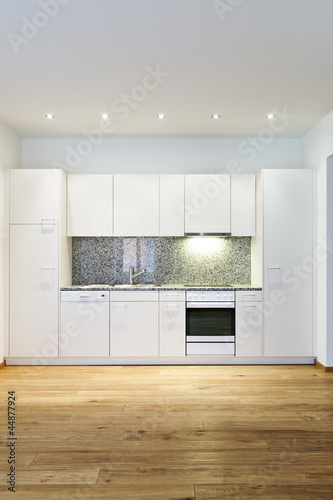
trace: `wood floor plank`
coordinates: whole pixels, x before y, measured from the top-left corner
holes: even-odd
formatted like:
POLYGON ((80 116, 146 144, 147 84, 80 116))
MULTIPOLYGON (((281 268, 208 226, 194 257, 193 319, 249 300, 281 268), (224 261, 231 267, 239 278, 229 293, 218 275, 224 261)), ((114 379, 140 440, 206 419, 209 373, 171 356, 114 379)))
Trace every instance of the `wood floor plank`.
POLYGON ((226 485, 202 486, 195 487, 196 500, 241 500, 271 500, 275 499, 282 500, 332 500, 332 494, 333 492, 331 484, 316 485, 290 485, 264 486, 260 484, 251 486, 251 485, 228 484, 226 485))
MULTIPOLYGON (((38 486, 42 484, 57 485, 69 485, 76 484, 80 485, 89 484, 96 484, 96 483, 100 470, 99 468, 92 469, 89 468, 85 469, 81 469, 80 472, 71 470, 64 471, 60 470, 54 471, 33 471, 29 470, 25 471, 20 471, 17 479, 20 489, 22 485, 36 485, 38 486)), ((5 471, 0 471, 0 483, 5 484, 8 478, 5 471)))
POLYGON ((257 466, 249 465, 236 466, 230 465, 222 467, 184 467, 180 469, 177 467, 142 467, 132 468, 119 465, 109 468, 101 468, 98 480, 98 484, 106 483, 119 484, 124 484, 131 483, 136 479, 140 484, 145 483, 159 482, 164 483, 176 483, 189 482, 221 485, 236 484, 242 485, 248 483, 255 485, 265 484, 274 485, 297 485, 301 484, 308 485, 322 483, 333 485, 333 464, 329 465, 314 465, 302 466, 291 464, 286 464, 282 469, 278 466, 274 469, 270 463, 259 468, 257 466))
POLYGON ((32 485, 22 485, 17 487, 17 491, 14 493, 6 491, 4 487, 0 487, 1 499, 22 500, 72 500, 76 499, 97 500, 177 500, 194 499, 194 495, 193 484, 176 484, 172 485, 165 483, 140 484, 136 483, 124 485, 101 484, 97 485, 48 485, 42 484, 38 486, 32 485))

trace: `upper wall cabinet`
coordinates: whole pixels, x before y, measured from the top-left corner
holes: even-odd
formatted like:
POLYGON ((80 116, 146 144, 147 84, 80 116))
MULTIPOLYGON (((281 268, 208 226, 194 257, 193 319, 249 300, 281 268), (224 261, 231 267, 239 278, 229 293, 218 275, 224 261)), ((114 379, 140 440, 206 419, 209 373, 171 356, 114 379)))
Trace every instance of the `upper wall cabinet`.
POLYGON ((184 175, 180 174, 173 175, 168 174, 166 175, 160 175, 160 236, 184 236, 184 175))
POLYGON ((159 236, 159 175, 127 175, 114 175, 114 236, 159 236))
POLYGON ((13 224, 59 224, 59 181, 60 171, 55 169, 19 169, 17 170, 10 170, 9 174, 10 192, 10 223, 13 224))
POLYGON ((230 233, 230 175, 226 174, 195 174, 193 175, 185 175, 185 233, 209 233, 213 234, 226 233, 230 233))
POLYGON ((67 236, 79 236, 83 237, 88 236, 113 236, 113 175, 69 175, 68 179, 67 236))
POLYGON ((255 175, 231 175, 231 236, 255 236, 255 206, 256 202, 255 193, 255 175))

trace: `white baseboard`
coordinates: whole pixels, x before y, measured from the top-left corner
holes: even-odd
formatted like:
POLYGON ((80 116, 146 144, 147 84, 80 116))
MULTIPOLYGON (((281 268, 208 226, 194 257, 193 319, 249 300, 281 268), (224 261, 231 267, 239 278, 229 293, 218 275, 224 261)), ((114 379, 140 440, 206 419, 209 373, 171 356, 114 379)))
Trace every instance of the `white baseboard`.
POLYGON ((311 365, 315 363, 315 358, 311 357, 251 357, 193 356, 185 357, 123 357, 77 358, 73 357, 51 358, 16 358, 12 357, 6 358, 6 365, 9 366, 67 366, 71 365, 78 366, 97 365, 95 366, 108 365, 112 366, 117 365, 215 365, 311 365))

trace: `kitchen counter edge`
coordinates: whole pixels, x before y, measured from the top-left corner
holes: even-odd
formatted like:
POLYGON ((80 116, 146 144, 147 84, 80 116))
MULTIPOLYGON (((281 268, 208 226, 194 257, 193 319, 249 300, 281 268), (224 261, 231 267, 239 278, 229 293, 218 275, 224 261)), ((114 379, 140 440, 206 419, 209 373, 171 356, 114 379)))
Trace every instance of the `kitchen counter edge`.
POLYGON ((60 290, 63 291, 108 291, 144 291, 148 290, 151 291, 180 290, 189 291, 187 290, 210 291, 219 291, 223 290, 242 291, 261 291, 263 287, 257 287, 246 285, 224 286, 176 286, 172 285, 150 286, 130 286, 126 287, 124 286, 120 287, 109 285, 101 286, 73 285, 71 286, 61 287, 60 290))

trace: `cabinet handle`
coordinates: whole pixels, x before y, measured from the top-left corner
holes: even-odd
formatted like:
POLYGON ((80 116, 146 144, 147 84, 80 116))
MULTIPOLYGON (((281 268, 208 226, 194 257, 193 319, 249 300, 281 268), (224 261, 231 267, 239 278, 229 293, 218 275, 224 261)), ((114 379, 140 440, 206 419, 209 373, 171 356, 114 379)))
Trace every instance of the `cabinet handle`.
POLYGON ((48 271, 55 270, 55 267, 42 267, 41 270, 44 271, 48 271))
POLYGON ((243 305, 243 307, 251 308, 255 308, 257 306, 253 305, 243 305))
POLYGON ((254 292, 253 294, 243 294, 244 297, 255 296, 254 292))
POLYGON ((166 304, 166 307, 177 307, 178 309, 179 305, 167 304, 166 304))
POLYGON ((268 267, 268 269, 270 269, 277 270, 282 268, 280 267, 268 267))
POLYGON ((55 223, 55 219, 53 218, 42 218, 41 221, 42 225, 54 225, 55 223))
POLYGON ((128 307, 124 304, 114 304, 113 307, 128 307))

